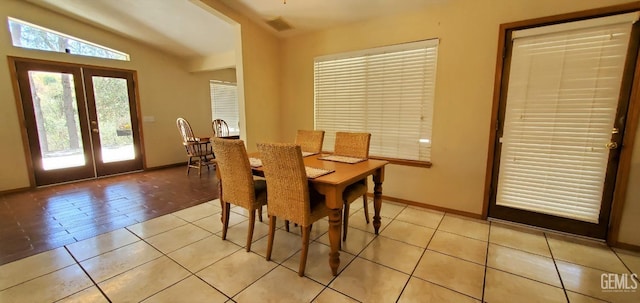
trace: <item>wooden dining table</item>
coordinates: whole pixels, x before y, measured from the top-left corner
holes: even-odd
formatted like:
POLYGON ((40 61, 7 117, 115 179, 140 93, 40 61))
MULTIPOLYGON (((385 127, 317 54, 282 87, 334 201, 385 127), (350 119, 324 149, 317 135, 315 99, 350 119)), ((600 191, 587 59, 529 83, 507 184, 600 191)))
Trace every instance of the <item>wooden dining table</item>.
MULTIPOLYGON (((389 161, 369 159, 353 164, 325 160, 317 159, 324 155, 319 154, 303 157, 304 165, 309 167, 333 170, 333 172, 313 179, 309 179, 310 182, 317 191, 325 196, 325 202, 327 207, 331 210, 329 216, 329 229, 328 233, 330 242, 329 264, 332 271, 333 275, 337 275, 338 269, 340 264, 339 253, 341 237, 343 201, 342 197, 344 189, 348 186, 372 175, 374 184, 374 210, 373 223, 375 234, 378 234, 381 223, 380 213, 382 202, 382 184, 384 180, 384 168, 389 161)), ((262 167, 252 167, 253 175, 264 176, 262 167)), ((249 157, 260 159, 259 153, 250 153, 249 157)))

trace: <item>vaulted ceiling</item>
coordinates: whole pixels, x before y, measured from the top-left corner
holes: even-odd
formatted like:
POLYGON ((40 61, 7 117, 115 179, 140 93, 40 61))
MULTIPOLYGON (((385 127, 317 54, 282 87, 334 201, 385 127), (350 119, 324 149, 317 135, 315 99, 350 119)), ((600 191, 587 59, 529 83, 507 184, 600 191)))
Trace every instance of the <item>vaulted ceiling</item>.
MULTIPOLYGON (((231 25, 203 7, 199 0, 90 0, 24 0, 68 16, 158 48, 183 58, 191 58, 204 57, 233 50, 235 35, 231 25)), ((424 8, 428 5, 448 0, 220 0, 221 2, 258 23, 281 38, 337 26, 343 24, 424 8), (279 31, 270 26, 275 18, 275 26, 290 26, 290 29, 279 31)))

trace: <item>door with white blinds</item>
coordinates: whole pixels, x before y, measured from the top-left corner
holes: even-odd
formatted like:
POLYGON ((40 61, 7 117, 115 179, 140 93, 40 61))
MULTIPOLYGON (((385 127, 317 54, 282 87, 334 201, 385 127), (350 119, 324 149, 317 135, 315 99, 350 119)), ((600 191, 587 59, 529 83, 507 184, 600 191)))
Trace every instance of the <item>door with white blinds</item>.
POLYGON ((632 37, 636 32, 633 25, 638 19, 638 13, 632 13, 513 31, 511 35, 510 56, 503 72, 508 83, 504 83, 500 106, 497 150, 494 168, 493 193, 488 216, 592 237, 605 238, 621 139, 633 72, 629 67, 635 65, 637 46, 632 37))

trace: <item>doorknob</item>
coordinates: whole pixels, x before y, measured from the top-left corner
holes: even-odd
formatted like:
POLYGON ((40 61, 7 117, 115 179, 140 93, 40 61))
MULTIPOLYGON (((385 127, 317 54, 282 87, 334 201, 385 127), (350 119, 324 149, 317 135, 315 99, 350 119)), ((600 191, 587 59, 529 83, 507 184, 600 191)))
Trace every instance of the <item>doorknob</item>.
POLYGON ((97 128, 93 128, 92 131, 92 132, 97 133, 99 133, 99 130, 97 128))
POLYGON ((615 142, 610 142, 606 144, 605 147, 611 150, 616 149, 618 146, 619 145, 615 142))

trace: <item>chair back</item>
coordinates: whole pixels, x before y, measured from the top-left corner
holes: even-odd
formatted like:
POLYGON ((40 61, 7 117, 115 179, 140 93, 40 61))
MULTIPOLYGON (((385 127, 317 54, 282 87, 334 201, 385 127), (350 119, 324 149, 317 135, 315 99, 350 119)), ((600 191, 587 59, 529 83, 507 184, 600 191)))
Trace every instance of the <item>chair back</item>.
POLYGON ((299 145, 287 143, 262 143, 257 145, 260 155, 267 184, 267 208, 268 214, 286 220, 305 226, 310 225, 310 206, 309 187, 301 152, 301 148, 299 145))
POLYGON ((192 142, 196 141, 196 139, 194 135, 191 127, 188 121, 183 118, 179 117, 176 121, 177 126, 180 134, 182 138, 183 142, 192 142))
POLYGON ((304 152, 316 153, 320 153, 322 149, 323 142, 324 136, 324 131, 320 130, 298 130, 296 138, 295 143, 301 146, 301 150, 304 152))
POLYGON ((339 132, 336 132, 334 152, 335 155, 367 159, 369 158, 370 133, 339 132))
POLYGON ((229 130, 228 125, 224 120, 220 119, 216 119, 212 121, 212 126, 213 132, 215 137, 220 137, 229 136, 229 130))
POLYGON ((223 194, 223 202, 231 203, 251 210, 256 199, 255 196, 254 183, 250 165, 244 142, 240 140, 213 138, 212 143, 220 176, 223 194))

